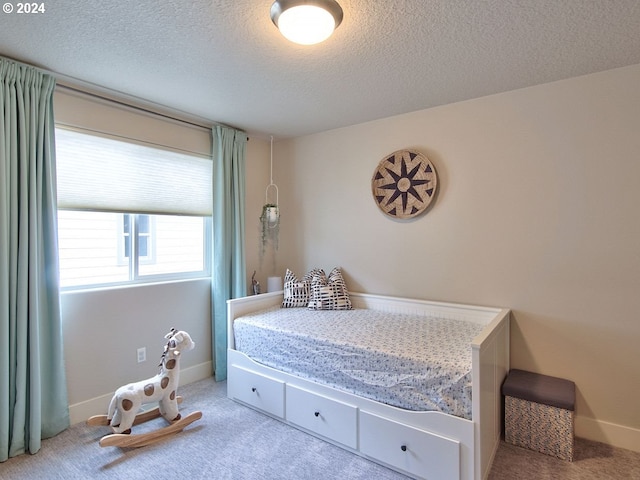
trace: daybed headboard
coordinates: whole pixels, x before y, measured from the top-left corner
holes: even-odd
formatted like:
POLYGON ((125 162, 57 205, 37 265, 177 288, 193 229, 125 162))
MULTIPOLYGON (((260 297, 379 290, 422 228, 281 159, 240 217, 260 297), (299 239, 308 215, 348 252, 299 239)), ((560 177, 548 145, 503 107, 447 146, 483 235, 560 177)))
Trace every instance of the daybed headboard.
POLYGON ((396 313, 402 313, 432 315, 442 318, 471 321, 485 325, 492 321, 500 311, 500 309, 488 307, 481 307, 472 305, 456 304, 415 299, 402 298, 375 294, 356 293, 350 292, 351 301, 354 308, 366 308, 396 313))

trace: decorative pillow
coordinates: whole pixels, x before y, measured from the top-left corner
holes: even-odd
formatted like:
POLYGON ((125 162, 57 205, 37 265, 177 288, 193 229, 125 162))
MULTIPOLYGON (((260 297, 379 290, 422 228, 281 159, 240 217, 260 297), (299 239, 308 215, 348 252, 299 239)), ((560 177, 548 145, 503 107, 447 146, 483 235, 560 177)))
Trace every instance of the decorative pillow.
POLYGON ((305 274, 302 280, 298 280, 294 273, 287 268, 284 279, 284 294, 282 306, 284 308, 307 307, 310 299, 310 287, 312 278, 317 275, 325 276, 325 272, 321 269, 316 268, 305 274))
POLYGON ((323 274, 319 275, 315 275, 311 281, 310 298, 308 308, 316 310, 350 310, 352 306, 347 288, 341 272, 341 268, 337 267, 330 272, 328 278, 323 274))

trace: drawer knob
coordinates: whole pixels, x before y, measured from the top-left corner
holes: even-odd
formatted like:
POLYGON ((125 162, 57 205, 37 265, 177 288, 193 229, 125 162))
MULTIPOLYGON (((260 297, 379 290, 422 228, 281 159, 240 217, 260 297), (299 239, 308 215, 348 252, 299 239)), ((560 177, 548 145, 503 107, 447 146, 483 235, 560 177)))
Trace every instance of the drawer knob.
POLYGON ((251 390, 251 391, 255 393, 257 390, 257 388, 256 387, 252 387, 251 390))
POLYGON ((405 452, 407 450, 407 446, 405 445, 403 445, 400 447, 403 452, 405 452))
POLYGON ((315 411, 314 414, 317 418, 320 414, 320 413, 319 411, 315 411))

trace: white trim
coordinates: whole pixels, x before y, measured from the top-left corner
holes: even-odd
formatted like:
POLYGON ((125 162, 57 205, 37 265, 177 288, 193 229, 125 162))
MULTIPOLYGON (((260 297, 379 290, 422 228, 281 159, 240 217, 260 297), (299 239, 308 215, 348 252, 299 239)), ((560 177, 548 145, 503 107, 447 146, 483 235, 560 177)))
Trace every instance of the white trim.
POLYGON ((576 415, 575 420, 575 436, 603 443, 613 446, 630 450, 640 453, 640 429, 630 427, 576 415))
MULTIPOLYGON (((100 396, 68 406, 71 425, 84 422, 91 416, 105 414, 107 413, 108 406, 114 392, 111 392, 100 396)), ((180 374, 180 385, 182 386, 211 377, 213 372, 212 361, 208 361, 188 368, 181 369, 180 374)))

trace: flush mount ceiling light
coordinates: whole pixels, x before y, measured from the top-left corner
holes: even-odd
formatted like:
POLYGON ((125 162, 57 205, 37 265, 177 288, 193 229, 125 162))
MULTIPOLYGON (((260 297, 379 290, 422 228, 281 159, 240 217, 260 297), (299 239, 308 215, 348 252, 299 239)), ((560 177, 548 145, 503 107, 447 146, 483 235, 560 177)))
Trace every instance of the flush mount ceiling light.
POLYGON ((343 18, 343 11, 339 4, 333 0, 276 0, 271 7, 271 18, 273 22, 279 29, 285 38, 295 43, 309 45, 319 43, 327 39, 340 24, 343 18))

